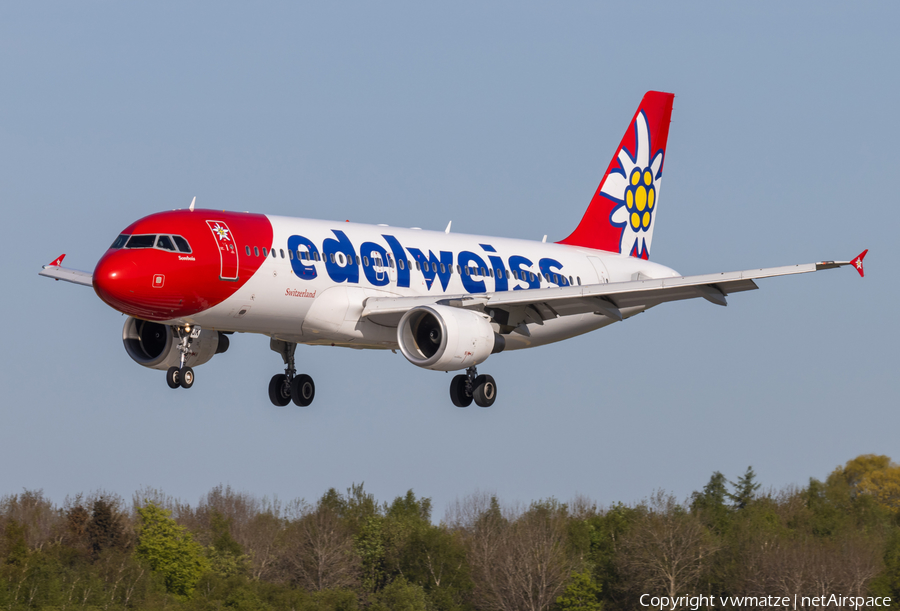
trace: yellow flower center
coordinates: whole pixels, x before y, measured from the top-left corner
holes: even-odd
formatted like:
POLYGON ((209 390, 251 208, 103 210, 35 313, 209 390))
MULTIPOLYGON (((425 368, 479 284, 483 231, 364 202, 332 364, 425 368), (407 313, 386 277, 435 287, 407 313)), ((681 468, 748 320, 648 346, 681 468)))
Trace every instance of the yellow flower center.
POLYGON ((648 230, 652 222, 652 212, 656 201, 655 187, 651 170, 647 168, 641 169, 635 168, 629 178, 629 184, 626 188, 625 199, 626 207, 629 213, 629 221, 633 231, 648 230))

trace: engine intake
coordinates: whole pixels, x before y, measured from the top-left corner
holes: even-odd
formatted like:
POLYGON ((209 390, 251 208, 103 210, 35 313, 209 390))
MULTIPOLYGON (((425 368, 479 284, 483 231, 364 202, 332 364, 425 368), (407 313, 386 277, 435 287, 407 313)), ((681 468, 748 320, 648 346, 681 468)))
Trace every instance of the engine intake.
POLYGON ((428 369, 443 371, 454 371, 479 364, 487 359, 490 354, 502 351, 505 347, 505 341, 503 337, 495 333, 487 316, 473 311, 442 305, 428 305, 413 308, 404 314, 398 326, 397 335, 399 346, 405 358, 415 365, 428 369))
MULTIPOLYGON (((179 366, 181 354, 178 349, 178 339, 172 326, 129 317, 126 321, 123 330, 123 342, 127 353, 137 363, 146 367, 166 371, 169 367, 179 366)), ((218 331, 201 330, 199 337, 193 339, 185 364, 192 367, 206 363, 216 354, 226 351, 229 344, 227 336, 218 331)))

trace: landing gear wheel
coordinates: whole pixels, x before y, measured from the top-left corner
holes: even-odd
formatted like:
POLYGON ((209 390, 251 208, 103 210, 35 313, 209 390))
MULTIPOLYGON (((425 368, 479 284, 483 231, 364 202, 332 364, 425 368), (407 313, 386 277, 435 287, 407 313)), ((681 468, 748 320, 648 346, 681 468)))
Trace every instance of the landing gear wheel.
POLYGON ((307 407, 312 403, 315 396, 315 386, 312 378, 306 374, 300 374, 295 377, 291 383, 290 389, 291 391, 291 398, 296 405, 302 407, 307 407))
POLYGON ((475 380, 475 386, 473 396, 475 403, 479 406, 485 408, 490 407, 495 401, 497 394, 497 389, 496 384, 492 376, 488 375, 479 375, 475 380))
POLYGON ((180 372, 179 368, 173 366, 168 369, 166 375, 166 381, 168 386, 173 389, 179 388, 181 386, 180 381, 180 372))
POLYGON ((194 374, 192 368, 188 366, 182 367, 179 372, 179 381, 182 388, 188 389, 193 385, 194 381, 194 374))
POLYGON ((285 407, 291 402, 290 387, 285 374, 276 374, 270 381, 268 389, 269 397, 274 406, 285 407))
POLYGON ((454 377, 451 382, 450 391, 451 400, 456 407, 463 408, 468 407, 471 403, 473 399, 472 395, 467 392, 468 375, 462 374, 454 377))

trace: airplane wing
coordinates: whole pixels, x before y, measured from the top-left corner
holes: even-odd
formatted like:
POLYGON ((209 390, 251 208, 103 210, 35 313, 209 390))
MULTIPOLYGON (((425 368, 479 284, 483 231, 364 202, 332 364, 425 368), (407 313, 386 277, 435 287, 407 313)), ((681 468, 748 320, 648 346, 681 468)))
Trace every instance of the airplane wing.
POLYGON ((50 264, 43 266, 42 270, 39 275, 55 279, 56 280, 61 280, 87 286, 93 286, 92 281, 92 274, 88 272, 61 267, 61 263, 66 255, 63 254, 50 264))
POLYGON ((509 331, 523 323, 542 324, 546 320, 562 316, 594 312, 619 320, 664 302, 702 297, 715 304, 725 306, 727 295, 758 288, 754 280, 772 277, 799 274, 851 265, 863 276, 863 260, 867 250, 851 261, 832 261, 771 268, 701 275, 613 283, 488 293, 476 295, 466 294, 443 296, 439 299, 434 296, 385 298, 377 297, 366 300, 362 314, 378 324, 395 327, 404 313, 414 307, 433 303, 483 311, 494 310, 493 318, 509 331))

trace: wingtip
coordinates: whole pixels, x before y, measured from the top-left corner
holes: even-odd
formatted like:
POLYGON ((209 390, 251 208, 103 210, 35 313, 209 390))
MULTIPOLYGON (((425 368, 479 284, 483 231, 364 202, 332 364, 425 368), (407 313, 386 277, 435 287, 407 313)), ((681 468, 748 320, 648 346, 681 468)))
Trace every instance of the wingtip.
POLYGON ((863 261, 868 252, 868 249, 865 249, 851 262, 853 266, 857 271, 861 277, 864 277, 864 270, 863 261))
POLYGON ((57 267, 61 265, 66 255, 66 253, 62 254, 49 264, 48 265, 47 267, 52 267, 56 266, 57 267))

